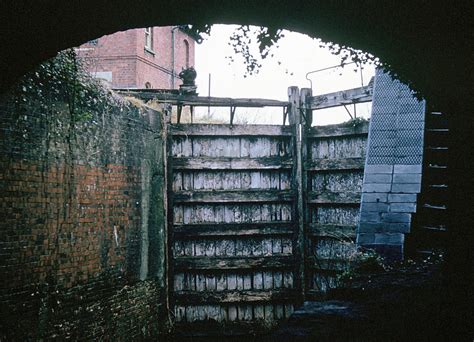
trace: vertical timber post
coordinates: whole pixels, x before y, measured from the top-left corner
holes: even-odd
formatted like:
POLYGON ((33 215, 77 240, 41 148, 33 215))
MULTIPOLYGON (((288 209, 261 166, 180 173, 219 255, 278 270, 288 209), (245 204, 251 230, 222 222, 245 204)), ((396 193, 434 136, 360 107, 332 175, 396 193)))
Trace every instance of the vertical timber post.
MULTIPOLYGON (((308 182, 308 174, 306 171, 306 163, 308 159, 308 155, 307 134, 307 130, 311 127, 313 114, 311 109, 310 102, 312 95, 312 88, 302 88, 300 92, 300 109, 301 131, 301 174, 300 183, 301 185, 298 190, 299 194, 298 195, 301 214, 300 221, 302 225, 301 229, 303 250, 303 277, 302 281, 304 285, 302 289, 306 290, 309 286, 308 273, 306 272, 307 262, 307 254, 309 251, 310 246, 307 237, 307 226, 310 221, 309 214, 306 201, 307 201, 308 191, 310 191, 310 179, 308 182)), ((304 299, 306 296, 306 292, 304 292, 304 299)))
POLYGON ((165 205, 164 211, 165 215, 165 244, 164 248, 165 264, 164 290, 165 292, 165 306, 167 310, 168 319, 171 311, 170 294, 170 287, 174 283, 171 281, 172 273, 172 252, 170 248, 172 239, 173 215, 173 207, 171 203, 172 199, 170 196, 172 192, 172 162, 171 164, 172 137, 169 130, 170 128, 172 113, 172 107, 168 106, 164 111, 163 126, 163 158, 165 171, 164 188, 163 190, 164 194, 163 200, 165 205))
POLYGON ((311 127, 313 120, 313 113, 311 109, 311 105, 312 89, 310 88, 302 88, 300 94, 300 98, 301 108, 304 108, 304 127, 307 129, 311 127))
POLYGON ((294 154, 294 165, 292 171, 292 187, 296 192, 296 202, 293 208, 292 214, 295 222, 294 247, 295 264, 295 286, 300 292, 300 298, 304 301, 305 290, 304 271, 305 273, 304 242, 303 202, 302 185, 302 135, 303 129, 300 108, 300 100, 298 87, 288 87, 288 94, 290 106, 289 113, 289 123, 293 128, 293 146, 292 150, 294 154))

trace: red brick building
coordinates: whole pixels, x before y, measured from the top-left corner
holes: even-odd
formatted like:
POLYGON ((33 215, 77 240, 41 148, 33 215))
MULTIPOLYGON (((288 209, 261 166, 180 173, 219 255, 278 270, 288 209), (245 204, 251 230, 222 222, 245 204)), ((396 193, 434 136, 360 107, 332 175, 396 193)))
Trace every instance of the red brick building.
POLYGON ((172 89, 177 88, 181 83, 177 76, 183 68, 194 66, 195 38, 186 32, 186 27, 179 27, 152 27, 128 30, 104 36, 95 40, 87 42, 76 49, 79 56, 83 58, 88 69, 96 77, 106 80, 115 88, 149 88, 172 89))

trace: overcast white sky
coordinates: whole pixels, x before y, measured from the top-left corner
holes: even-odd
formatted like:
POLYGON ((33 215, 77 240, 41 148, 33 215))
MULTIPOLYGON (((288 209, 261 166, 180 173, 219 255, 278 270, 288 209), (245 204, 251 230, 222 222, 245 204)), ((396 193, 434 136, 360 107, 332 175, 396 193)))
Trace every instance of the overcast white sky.
MULTIPOLYGON (((211 73, 211 96, 263 98, 282 100, 287 100, 287 90, 288 86, 310 87, 310 83, 305 77, 306 73, 310 71, 340 64, 340 57, 333 55, 325 48, 320 48, 317 41, 305 35, 285 30, 285 37, 278 42, 279 47, 273 49, 274 57, 263 60, 261 71, 256 75, 244 77, 245 68, 241 59, 235 57, 235 62, 231 63, 224 57, 233 55, 233 49, 228 44, 230 36, 236 27, 232 25, 213 25, 210 36, 200 45, 196 44, 195 65, 197 72, 197 82, 199 96, 208 96, 208 78, 211 73)), ((361 86, 361 75, 354 63, 343 68, 339 68, 308 75, 312 79, 314 95, 347 89, 361 86), (355 67, 358 71, 354 72, 355 67)), ((249 123, 280 123, 282 119, 282 109, 268 108, 258 110, 241 108, 236 110, 236 120, 246 119, 249 123)), ((314 112, 315 124, 320 125, 338 123, 349 120, 349 116, 343 106, 338 108, 314 112)), ((366 65, 363 70, 363 80, 365 86, 374 74, 374 65, 366 65)), ((357 105, 357 116, 370 117, 370 103, 357 105)), ((210 108, 215 117, 229 119, 229 110, 210 108)), ((207 108, 201 108, 197 114, 207 114, 207 108)), ((353 113, 352 105, 349 109, 353 113)))

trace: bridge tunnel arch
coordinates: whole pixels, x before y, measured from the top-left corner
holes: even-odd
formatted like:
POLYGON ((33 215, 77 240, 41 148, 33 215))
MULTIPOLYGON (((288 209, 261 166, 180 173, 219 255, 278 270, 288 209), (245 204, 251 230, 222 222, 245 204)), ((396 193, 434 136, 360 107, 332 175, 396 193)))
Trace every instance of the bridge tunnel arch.
MULTIPOLYGON (((6 28, 0 40, 2 47, 0 57, 3 62, 0 71, 4 75, 0 90, 6 90, 15 80, 41 61, 53 56, 56 52, 102 35, 129 28, 184 23, 223 23, 252 24, 286 28, 319 37, 325 40, 362 49, 380 57, 401 77, 442 110, 453 111, 454 145, 459 148, 450 156, 458 175, 467 168, 461 161, 470 144, 464 144, 470 135, 463 121, 472 106, 458 99, 468 99, 470 79, 469 72, 462 72, 463 66, 469 66, 465 52, 468 45, 466 23, 455 24, 460 13, 465 10, 462 5, 452 5, 454 9, 449 10, 442 5, 433 5, 420 11, 415 4, 404 8, 394 5, 358 4, 346 3, 344 7, 340 6, 307 2, 296 2, 234 3, 183 1, 179 3, 142 1, 132 6, 127 1, 117 1, 112 4, 106 1, 88 1, 72 6, 66 3, 37 4, 24 5, 2 5, 2 16, 8 19, 1 21, 6 28), (53 27, 47 18, 60 18, 53 27), (460 38, 451 41, 453 35, 460 38), (31 39, 34 32, 37 39, 31 39)), ((469 203, 462 179, 456 179, 455 175, 451 175, 457 196, 451 198, 452 203, 458 207, 454 215, 460 227, 470 227, 469 212, 463 202, 469 203)), ((467 228, 459 228, 458 238, 454 237, 452 246, 461 247, 469 244, 461 240, 467 228)), ((460 248, 453 256, 458 257, 465 255, 466 248, 460 248)))

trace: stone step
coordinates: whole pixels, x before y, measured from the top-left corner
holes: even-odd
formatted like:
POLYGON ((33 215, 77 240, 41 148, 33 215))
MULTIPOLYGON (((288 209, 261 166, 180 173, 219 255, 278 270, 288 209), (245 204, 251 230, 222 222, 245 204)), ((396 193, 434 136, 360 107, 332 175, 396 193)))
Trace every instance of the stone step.
POLYGON ((448 219, 449 219, 447 204, 448 192, 449 188, 447 183, 448 178, 449 140, 448 116, 444 113, 437 111, 427 111, 425 118, 424 153, 424 162, 422 178, 422 188, 418 198, 418 211, 413 217, 412 233, 407 241, 411 241, 418 253, 425 251, 430 255, 435 249, 442 248, 446 245, 446 235, 448 219))
POLYGON ((424 154, 423 158, 425 163, 430 164, 446 164, 448 159, 448 151, 449 151, 448 147, 442 146, 427 146, 424 150, 424 154))
POLYGON ((423 229, 428 231, 441 232, 447 232, 448 229, 446 225, 445 225, 439 224, 441 225, 425 225, 421 227, 423 229))
POLYGON ((431 226, 446 225, 449 220, 449 211, 446 209, 437 209, 443 205, 439 205, 433 206, 432 204, 428 204, 428 206, 422 205, 419 209, 417 213, 417 221, 420 226, 431 226))
POLYGON ((447 232, 447 228, 442 226, 434 226, 424 225, 426 226, 416 227, 416 232, 411 233, 410 240, 412 245, 411 249, 419 253, 423 251, 427 254, 431 254, 434 250, 445 249, 446 244, 447 232))
POLYGON ((428 132, 438 133, 443 134, 449 133, 449 129, 447 128, 426 128, 425 130, 428 132))
POLYGON ((448 122, 447 117, 440 115, 436 116, 432 115, 427 115, 426 118, 425 124, 425 128, 447 128, 448 126, 448 122))
POLYGON ((444 128, 427 128, 426 130, 425 128, 424 142, 425 146, 433 145, 438 146, 448 146, 449 144, 449 130, 444 128))
POLYGON ((423 208, 426 208, 436 210, 447 210, 447 206, 445 205, 434 205, 426 203, 427 204, 423 204, 423 208))
POLYGON ((422 178, 423 187, 427 187, 431 185, 445 185, 448 175, 448 170, 447 166, 443 166, 435 165, 431 164, 431 165, 426 166, 423 173, 422 178))

